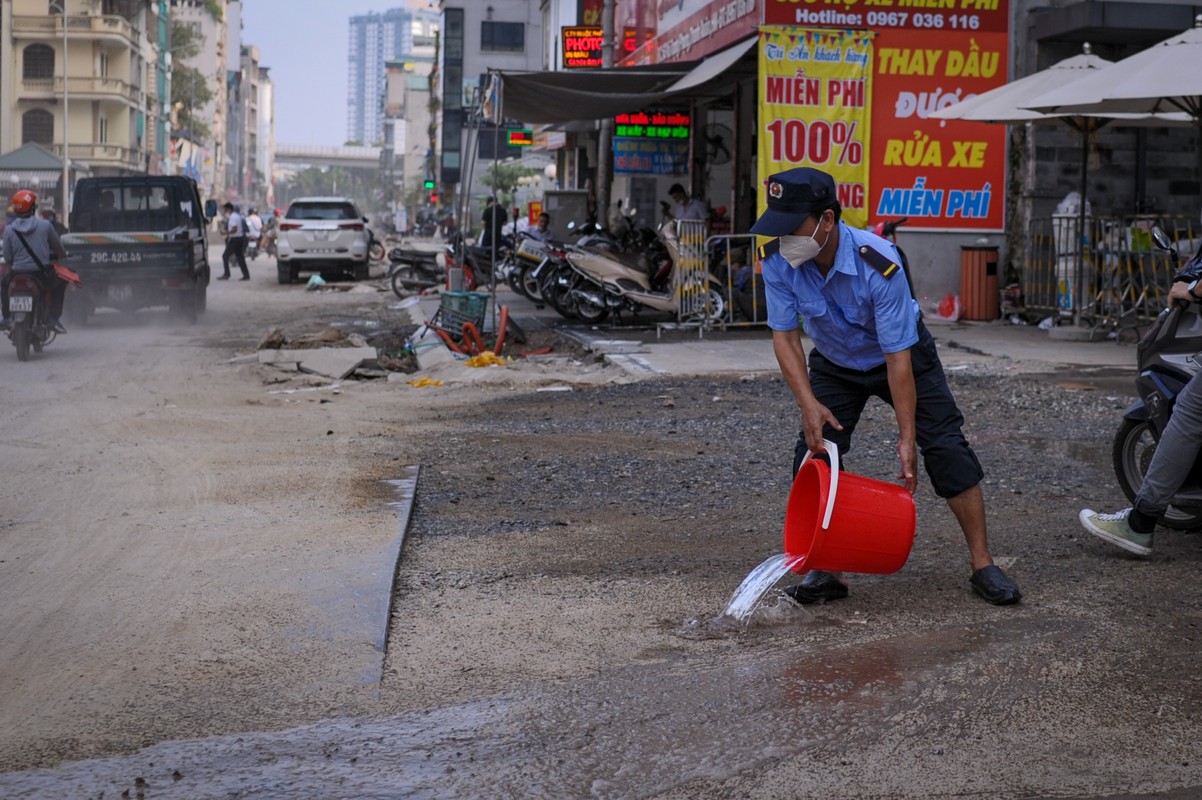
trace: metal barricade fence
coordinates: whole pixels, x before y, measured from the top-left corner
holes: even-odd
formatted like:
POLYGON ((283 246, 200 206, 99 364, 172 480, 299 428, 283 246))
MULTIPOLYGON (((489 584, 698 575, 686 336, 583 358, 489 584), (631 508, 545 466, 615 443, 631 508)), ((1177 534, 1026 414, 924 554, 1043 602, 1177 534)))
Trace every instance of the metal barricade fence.
POLYGON ((1181 266, 1189 259, 1202 233, 1195 219, 1162 216, 1086 217, 1085 236, 1078 236, 1079 218, 1058 215, 1033 221, 1021 278, 1024 308, 1033 313, 1071 317, 1076 309, 1084 323, 1099 329, 1137 328, 1152 322, 1165 305, 1174 267, 1170 256, 1152 243, 1150 232, 1153 225, 1160 225, 1174 242, 1183 243, 1181 266), (1077 298, 1077 263, 1082 266, 1081 297, 1077 298))
POLYGON ((755 254, 758 237, 753 234, 723 234, 710 236, 705 243, 707 252, 715 254, 711 257, 710 271, 721 283, 728 302, 722 326, 737 327, 763 326, 768 318, 762 279, 755 254))
POLYGON ((677 302, 677 323, 699 318, 704 319, 708 316, 708 272, 707 255, 705 246, 707 226, 705 220, 676 220, 675 231, 678 242, 678 250, 673 267, 673 288, 677 302))

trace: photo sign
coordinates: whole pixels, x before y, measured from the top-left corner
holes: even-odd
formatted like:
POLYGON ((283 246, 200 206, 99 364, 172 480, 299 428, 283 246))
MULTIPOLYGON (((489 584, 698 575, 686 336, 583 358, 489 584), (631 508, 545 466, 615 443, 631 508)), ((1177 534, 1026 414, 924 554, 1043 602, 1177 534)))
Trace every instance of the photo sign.
POLYGON ((601 27, 585 26, 566 26, 561 28, 561 38, 564 68, 594 68, 603 66, 603 31, 601 27))

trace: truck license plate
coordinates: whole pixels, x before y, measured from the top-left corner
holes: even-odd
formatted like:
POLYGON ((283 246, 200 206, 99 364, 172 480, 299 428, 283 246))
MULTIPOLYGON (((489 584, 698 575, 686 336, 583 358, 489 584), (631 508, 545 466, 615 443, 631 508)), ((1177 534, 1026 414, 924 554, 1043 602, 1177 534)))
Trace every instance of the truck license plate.
POLYGON ((132 298, 132 288, 128 286, 114 286, 108 286, 108 297, 111 301, 120 302, 127 301, 132 298))
POLYGON ((33 295, 12 295, 10 298, 10 312, 32 312, 33 308, 33 295))

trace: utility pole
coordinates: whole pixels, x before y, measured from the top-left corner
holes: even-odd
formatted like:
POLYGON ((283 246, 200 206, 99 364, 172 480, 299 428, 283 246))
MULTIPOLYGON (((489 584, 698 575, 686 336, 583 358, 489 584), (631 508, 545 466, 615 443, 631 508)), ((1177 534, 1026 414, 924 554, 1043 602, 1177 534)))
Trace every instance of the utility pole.
MULTIPOLYGON (((613 128, 613 117, 607 116, 600 121, 600 127, 595 188, 595 195, 598 223, 603 226, 608 226, 611 186, 611 167, 613 128)), ((602 11, 602 65, 606 70, 614 66, 615 8, 615 0, 604 0, 602 11)))
POLYGON ((51 11, 61 11, 63 54, 63 163, 61 183, 62 203, 60 218, 63 224, 68 224, 69 210, 69 196, 70 192, 69 183, 69 122, 68 105, 69 95, 68 88, 69 78, 68 37, 68 17, 67 0, 52 0, 51 11))

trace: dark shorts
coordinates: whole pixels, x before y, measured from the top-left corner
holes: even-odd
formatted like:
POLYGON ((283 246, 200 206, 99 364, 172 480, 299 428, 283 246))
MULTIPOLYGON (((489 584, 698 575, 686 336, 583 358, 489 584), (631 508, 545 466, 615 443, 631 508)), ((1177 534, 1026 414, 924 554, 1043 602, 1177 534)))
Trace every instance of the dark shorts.
MULTIPOLYGON (((925 327, 920 322, 918 343, 910 350, 917 395, 916 412, 916 439, 925 469, 937 494, 944 498, 951 498, 978 484, 984 475, 978 459, 962 433, 963 417, 947 384, 933 339, 925 327)), ((843 425, 842 432, 826 426, 822 435, 838 446, 840 455, 850 452, 852 436, 868 398, 875 396, 892 405, 885 365, 864 372, 839 366, 827 360, 817 349, 812 349, 809 360, 809 376, 814 395, 843 425)), ((795 448, 794 475, 808 449, 802 433, 795 448)))

